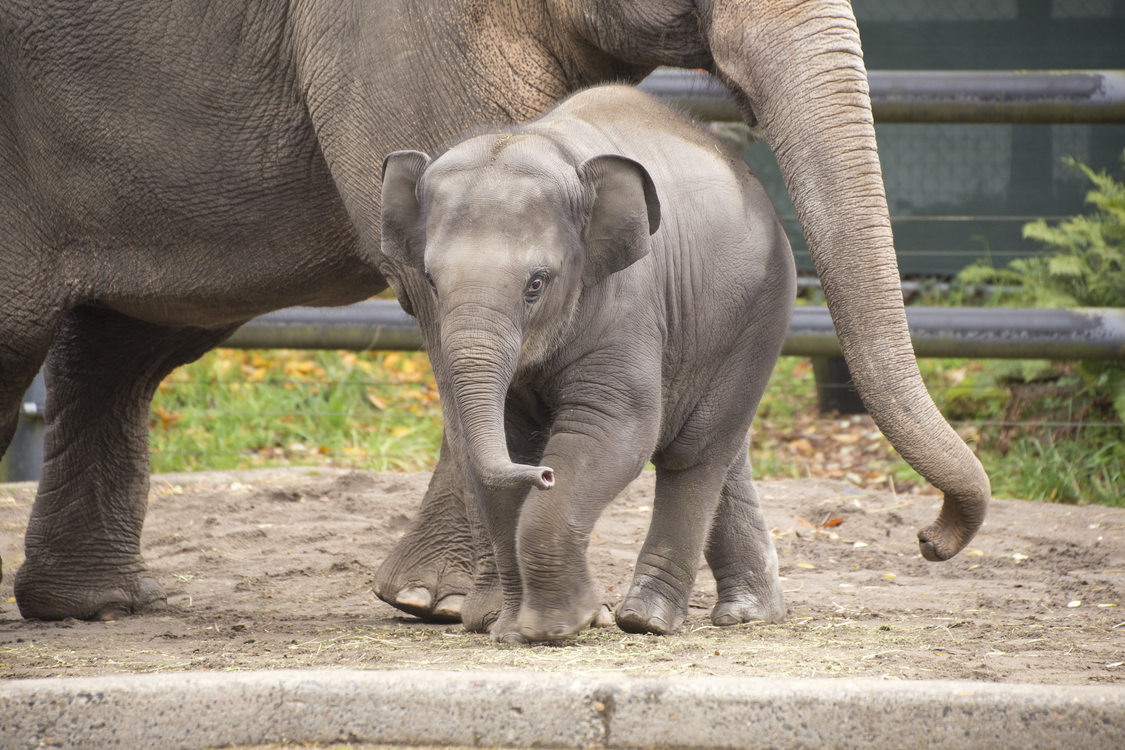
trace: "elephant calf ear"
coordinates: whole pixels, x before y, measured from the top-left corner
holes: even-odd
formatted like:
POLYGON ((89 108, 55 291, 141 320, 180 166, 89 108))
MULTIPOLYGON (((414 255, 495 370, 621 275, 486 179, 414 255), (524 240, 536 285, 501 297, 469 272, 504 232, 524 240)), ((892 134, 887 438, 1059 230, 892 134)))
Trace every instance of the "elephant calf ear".
POLYGON ((583 278, 584 284, 591 287, 611 274, 627 267, 649 253, 649 238, 660 226, 660 205, 652 179, 646 169, 636 161, 617 155, 599 155, 586 160, 577 169, 580 180, 593 198, 585 231, 586 261, 583 278))
POLYGON ((413 265, 421 265, 423 249, 412 240, 417 231, 421 212, 417 192, 418 181, 431 160, 426 154, 416 151, 396 151, 385 157, 382 167, 382 212, 381 251, 383 255, 393 260, 413 265))

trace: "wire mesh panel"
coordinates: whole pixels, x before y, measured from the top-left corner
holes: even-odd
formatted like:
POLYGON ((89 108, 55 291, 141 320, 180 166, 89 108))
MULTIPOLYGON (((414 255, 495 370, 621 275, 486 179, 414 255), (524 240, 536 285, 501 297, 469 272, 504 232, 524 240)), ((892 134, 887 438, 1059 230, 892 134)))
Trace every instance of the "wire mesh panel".
MULTIPOLYGON (((1087 181, 1062 161, 1066 157, 1119 174, 1125 141, 1125 125, 946 125, 877 123, 876 130, 901 271, 906 276, 950 276, 976 259, 988 257, 1001 264, 1013 258, 1042 252, 1041 247, 1022 238, 1022 225, 1036 218, 1056 219, 1082 212, 1087 181)), ((865 60, 870 70, 916 70, 1125 69, 1125 0, 958 0, 936 3, 925 0, 853 0, 864 46, 865 60)), ((747 159, 766 185, 789 233, 801 270, 812 270, 802 233, 770 152, 764 144, 756 144, 747 151, 747 159)))

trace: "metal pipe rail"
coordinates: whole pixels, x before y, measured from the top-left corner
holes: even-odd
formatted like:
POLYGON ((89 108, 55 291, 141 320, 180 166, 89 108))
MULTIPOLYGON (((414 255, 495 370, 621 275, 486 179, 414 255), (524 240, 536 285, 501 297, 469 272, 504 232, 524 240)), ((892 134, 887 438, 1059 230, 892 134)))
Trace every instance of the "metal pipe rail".
MULTIPOLYGON (((1056 309, 908 307, 907 317, 917 357, 1125 360, 1125 309, 1056 309)), ((423 348, 416 321, 404 313, 394 300, 374 300, 336 308, 295 307, 276 311, 251 320, 232 335, 222 346, 234 348, 351 349, 412 350, 423 348)), ((828 311, 823 307, 796 307, 782 354, 815 357, 840 355, 840 348, 828 311)))
MULTIPOLYGON (((890 123, 935 123, 1102 124, 1125 123, 1125 70, 975 71, 898 71, 876 70, 868 73, 873 112, 876 121, 890 123)), ((742 121, 742 115, 725 86, 707 73, 674 69, 659 69, 642 81, 640 88, 683 107, 701 120, 742 121)))
MULTIPOLYGON (((918 357, 1125 360, 1125 309, 1099 309, 1042 310, 1038 309, 909 307, 906 312, 912 341, 918 357)), ((237 330, 222 346, 241 349, 262 348, 376 350, 421 350, 423 341, 417 324, 394 300, 371 300, 339 308, 291 307, 256 317, 237 330)), ((46 390, 40 373, 25 397, 17 430, 0 467, 0 481, 38 479, 41 471, 46 390)), ((796 307, 782 353, 830 363, 840 355, 840 347, 826 307, 796 307)), ((854 412, 863 408, 856 396, 845 389, 821 390, 819 397, 822 407, 854 412)), ((839 364, 836 379, 847 380, 846 368, 839 364)))

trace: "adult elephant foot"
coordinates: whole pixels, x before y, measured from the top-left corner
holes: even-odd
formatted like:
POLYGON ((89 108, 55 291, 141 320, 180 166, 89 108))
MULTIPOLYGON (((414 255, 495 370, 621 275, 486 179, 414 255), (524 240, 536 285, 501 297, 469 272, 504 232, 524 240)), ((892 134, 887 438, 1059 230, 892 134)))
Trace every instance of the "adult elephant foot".
POLYGON ((420 518, 377 571, 373 590, 382 601, 408 614, 433 622, 457 622, 462 620, 462 614, 471 579, 471 546, 458 540, 433 540, 423 527, 424 520, 420 518))
POLYGON ((410 528, 376 572, 373 590, 381 600, 402 611, 428 621, 441 622, 461 622, 466 596, 472 587, 473 555, 472 537, 463 502, 460 481, 453 462, 448 460, 444 442, 441 455, 424 497, 421 509, 410 528))
POLYGON ((15 593, 21 615, 27 619, 58 620, 69 618, 107 621, 153 609, 160 609, 166 602, 166 596, 162 588, 153 577, 146 572, 140 562, 115 568, 90 568, 88 559, 80 561, 61 561, 49 567, 27 560, 16 573, 15 593))

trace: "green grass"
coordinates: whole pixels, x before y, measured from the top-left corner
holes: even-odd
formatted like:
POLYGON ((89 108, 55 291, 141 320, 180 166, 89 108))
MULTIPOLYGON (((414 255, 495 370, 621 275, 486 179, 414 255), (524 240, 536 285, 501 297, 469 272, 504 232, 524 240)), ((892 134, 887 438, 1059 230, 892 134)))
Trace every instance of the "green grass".
MULTIPOLYGON (((154 401, 151 424, 152 468, 156 472, 294 465, 322 465, 379 470, 430 470, 436 462, 442 429, 439 399, 426 358, 423 353, 378 353, 217 350, 176 372, 161 386, 154 401)), ((1096 395, 1073 365, 1053 365, 1042 361, 956 360, 929 359, 919 361, 925 380, 939 407, 980 456, 990 475, 995 496, 1125 506, 1120 488, 1125 486, 1125 428, 1115 417, 1111 405, 1096 395)), ((839 418, 817 414, 813 371, 807 358, 782 357, 755 420, 751 453, 757 478, 824 477, 901 491, 926 485, 878 433, 867 417, 839 418)))
POLYGON ((1107 392, 1086 376, 1080 363, 1051 363, 1037 360, 1019 361, 985 360, 977 361, 922 360, 922 368, 940 409, 975 446, 992 480, 994 494, 1036 500, 1125 506, 1125 429, 1107 392))
POLYGON ((150 436, 154 472, 317 464, 384 470, 426 470, 434 466, 441 435, 441 414, 436 389, 424 353, 375 352, 361 353, 327 351, 303 352, 284 350, 254 351, 214 350, 195 363, 179 369, 162 384, 153 402, 150 436))

